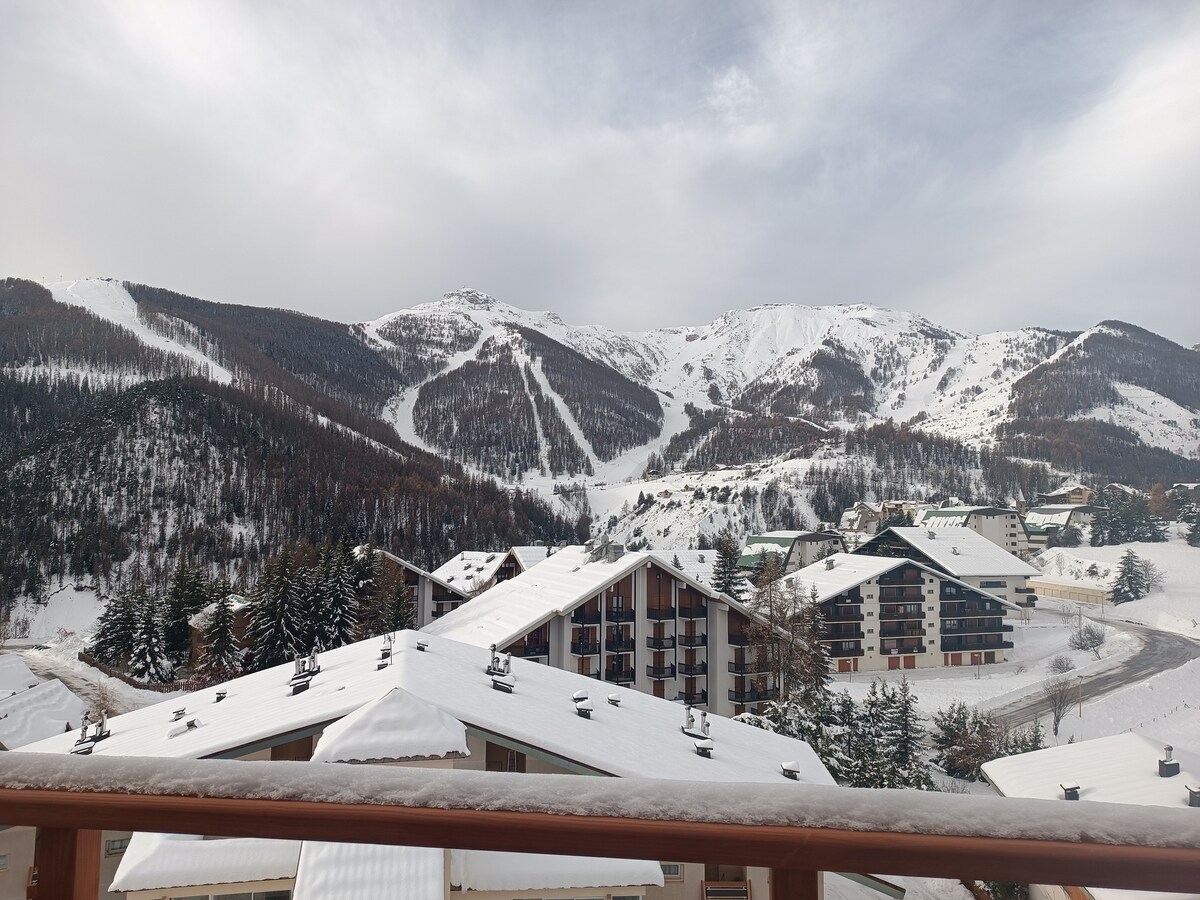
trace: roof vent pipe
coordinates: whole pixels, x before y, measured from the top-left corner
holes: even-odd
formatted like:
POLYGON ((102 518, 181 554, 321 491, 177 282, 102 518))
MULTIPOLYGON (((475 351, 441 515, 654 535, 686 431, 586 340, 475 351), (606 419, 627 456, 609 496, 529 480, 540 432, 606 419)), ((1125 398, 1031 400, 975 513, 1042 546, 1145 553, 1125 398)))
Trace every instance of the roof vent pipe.
POLYGON ((610 705, 615 706, 620 706, 621 699, 620 695, 615 693, 608 695, 607 700, 610 705))
POLYGON ((181 720, 186 713, 186 708, 182 707, 181 708, 174 710, 172 716, 172 721, 177 721, 181 720))
POLYGON ((1075 782, 1060 783, 1060 786, 1063 791, 1065 800, 1071 800, 1075 801, 1079 800, 1079 794, 1080 786, 1075 782))
POLYGON ((951 550, 952 554, 958 556, 956 555, 960 555, 959 547, 955 546, 951 548, 951 550))
POLYGON ((937 536, 934 530, 930 529, 927 533, 930 540, 935 540, 937 536))
POLYGON ((708 739, 695 741, 695 749, 697 754, 706 758, 711 758, 714 745, 712 740, 708 739))
POLYGON ((572 698, 573 702, 577 703, 584 700, 588 699, 589 695, 588 690, 580 689, 573 693, 572 698))
POLYGON ((419 639, 416 643, 416 648, 418 651, 425 652, 428 648, 428 641, 424 639, 419 639))
POLYGON ((1189 794, 1189 807, 1200 808, 1200 785, 1185 785, 1186 788, 1189 794))
POLYGON ((832 570, 835 566, 835 560, 831 557, 827 557, 824 562, 826 570, 832 570))
POLYGON ((213 701, 218 703, 221 702, 226 698, 227 694, 227 690, 219 690, 216 692, 215 701, 213 701))
POLYGON ((508 694, 513 694, 515 687, 515 679, 510 675, 495 675, 492 679, 492 685, 493 689, 508 694))
POLYGON ((1164 748, 1164 756, 1158 762, 1158 773, 1160 777, 1171 777, 1180 774, 1180 763, 1173 759, 1173 747, 1167 744, 1164 748))
POLYGON ((576 711, 578 716, 586 719, 590 719, 593 711, 593 706, 590 700, 586 698, 576 703, 576 711))
POLYGON ((799 780, 800 768, 798 761, 786 761, 781 763, 781 769, 783 776, 791 780, 799 780))

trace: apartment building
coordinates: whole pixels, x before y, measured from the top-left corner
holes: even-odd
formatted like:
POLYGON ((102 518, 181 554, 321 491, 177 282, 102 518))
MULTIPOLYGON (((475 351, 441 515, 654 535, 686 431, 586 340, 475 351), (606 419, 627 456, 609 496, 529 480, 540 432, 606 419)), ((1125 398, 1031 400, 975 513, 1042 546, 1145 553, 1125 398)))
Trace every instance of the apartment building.
POLYGON ((973 530, 959 527, 937 528, 915 527, 894 527, 876 535, 855 550, 856 554, 906 557, 914 560, 960 580, 975 588, 981 589, 1002 600, 1024 606, 1032 606, 1037 601, 1028 579, 1040 574, 1039 570, 973 530))
POLYGON ((805 599, 815 590, 815 599, 821 606, 826 628, 822 640, 838 672, 845 673, 1001 663, 1012 644, 1013 625, 1006 621, 1007 612, 1017 609, 1016 605, 923 563, 902 557, 836 554, 787 576, 783 582, 805 599))
POLYGON ((1088 527, 1093 523, 1097 509, 1091 506, 1082 504, 1034 506, 1025 513, 1024 526, 1030 551, 1037 552, 1047 547, 1052 538, 1071 526, 1079 528, 1088 527))
POLYGON ((428 633, 538 662, 585 676, 633 688, 653 696, 695 705, 725 716, 753 710, 777 694, 753 646, 750 634, 751 613, 747 606, 712 589, 708 582, 716 556, 715 551, 628 552, 619 544, 590 543, 561 549, 533 568, 499 584, 422 629, 428 633))
POLYGON ((1016 510, 994 507, 951 506, 921 511, 914 521, 914 526, 928 529, 969 528, 1008 552, 1018 556, 1027 555, 1030 549, 1021 518, 1016 510))

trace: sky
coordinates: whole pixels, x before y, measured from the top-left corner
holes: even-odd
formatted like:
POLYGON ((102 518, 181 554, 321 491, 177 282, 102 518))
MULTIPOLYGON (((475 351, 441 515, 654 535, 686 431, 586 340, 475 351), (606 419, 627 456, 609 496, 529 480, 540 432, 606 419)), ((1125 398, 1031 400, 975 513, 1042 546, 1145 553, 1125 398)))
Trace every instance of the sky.
POLYGON ((1033 325, 1077 330, 1111 317, 1134 322, 1191 346, 1200 335, 1200 2, 935 2, 471 2, 2 0, 0 9, 0 274, 44 280, 111 275, 220 301, 286 307, 344 321, 364 321, 468 285, 526 309, 552 309, 569 321, 631 330, 707 322, 726 309, 769 303, 867 303, 914 311, 943 326, 977 332, 1033 325))

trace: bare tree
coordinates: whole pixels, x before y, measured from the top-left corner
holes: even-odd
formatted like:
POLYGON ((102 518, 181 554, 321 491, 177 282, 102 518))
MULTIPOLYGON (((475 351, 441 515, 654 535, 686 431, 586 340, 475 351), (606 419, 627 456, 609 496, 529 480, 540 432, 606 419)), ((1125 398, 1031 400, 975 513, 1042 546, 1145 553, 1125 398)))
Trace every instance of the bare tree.
POLYGON ((1078 629, 1069 636, 1069 647, 1074 650, 1085 650, 1091 652, 1098 661, 1101 657, 1100 651, 1106 642, 1106 629, 1102 626, 1092 622, 1084 622, 1081 617, 1078 629))
POLYGON ((1058 654, 1047 662, 1047 670, 1054 674, 1059 675, 1067 673, 1075 668, 1074 662, 1066 654, 1058 654))
POLYGON ((2 651, 8 640, 11 639, 13 627, 8 613, 0 613, 0 651, 2 651))
POLYGON ((1069 679, 1061 677, 1047 679, 1043 685, 1042 694, 1048 704, 1052 722, 1052 733, 1056 738, 1059 734, 1060 725, 1072 703, 1072 685, 1069 679))

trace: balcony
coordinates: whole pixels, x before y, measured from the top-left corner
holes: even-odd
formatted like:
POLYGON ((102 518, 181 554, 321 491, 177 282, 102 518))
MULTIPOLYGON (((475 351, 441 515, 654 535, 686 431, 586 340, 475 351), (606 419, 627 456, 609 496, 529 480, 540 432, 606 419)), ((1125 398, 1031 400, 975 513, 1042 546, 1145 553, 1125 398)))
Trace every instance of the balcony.
POLYGON ((996 617, 1005 615, 1005 610, 997 604, 968 603, 964 601, 950 603, 943 602, 941 606, 941 617, 948 618, 996 617))
POLYGON ((585 642, 581 641, 579 642, 572 642, 570 645, 570 652, 574 655, 586 656, 587 655, 597 655, 600 651, 600 645, 598 641, 589 641, 585 642))
POLYGON ((707 646, 707 634, 701 634, 695 635, 681 634, 676 636, 678 645, 682 647, 697 648, 707 646))
POLYGON ((941 642, 941 652, 974 652, 992 650, 1013 649, 1013 641, 999 640, 990 640, 985 643, 969 643, 960 638, 952 637, 942 637, 941 642))
POLYGON ((687 662, 678 663, 677 667, 680 674, 687 677, 704 676, 707 674, 707 663, 702 661, 689 663, 687 662))
POLYGON ((914 588, 880 587, 880 602, 919 602, 924 600, 925 596, 923 591, 920 587, 914 588))
POLYGON ((726 665, 729 672, 738 675, 747 675, 762 674, 770 671, 770 665, 765 660, 761 662, 755 661, 730 662, 726 665))
POLYGON ((571 620, 572 624, 581 625, 589 625, 598 624, 601 619, 599 610, 593 610, 577 609, 572 613, 571 620))
POLYGON ((863 630, 859 628, 845 629, 847 628, 827 628, 821 640, 825 641, 842 640, 862 640, 865 636, 863 630))
MULTIPOLYGON (((687 821, 644 818, 637 801, 652 784, 640 778, 604 779, 580 775, 555 776, 562 789, 548 795, 544 780, 511 779, 502 799, 485 811, 471 806, 484 773, 447 771, 434 781, 410 768, 380 766, 371 776, 376 803, 351 803, 345 799, 344 773, 320 763, 262 762, 255 764, 260 797, 292 797, 298 777, 305 784, 304 799, 250 799, 240 790, 243 762, 228 760, 159 760, 159 772, 170 777, 146 782, 140 761, 98 757, 72 759, 70 791, 59 781, 62 761, 15 753, 0 776, 0 805, 11 825, 39 827, 40 890, 42 898, 96 896, 102 852, 100 832, 79 829, 80 822, 102 822, 109 830, 221 834, 234 825, 238 837, 444 847, 451 835, 458 846, 495 851, 578 854, 582 846, 615 858, 677 859, 769 868, 778 899, 803 900, 820 895, 820 877, 814 870, 996 880, 1162 892, 1193 892, 1200 881, 1200 855, 1193 835, 1164 847, 1157 838, 1190 829, 1189 810, 1141 806, 1136 817, 1117 816, 1109 806, 1081 802, 1064 817, 1061 800, 1026 800, 908 791, 904 807, 919 819, 945 823, 934 833, 901 830, 893 805, 860 803, 862 791, 833 788, 828 809, 855 804, 854 831, 823 822, 818 808, 804 825, 787 824, 775 809, 766 809, 761 794, 745 785, 679 780, 675 789, 691 812, 687 821), (112 784, 140 783, 138 793, 113 791, 112 784), (1020 826, 1022 822, 1037 822, 1036 838, 1020 826), (813 870, 786 868, 808 863, 813 870)), ((811 787, 779 781, 804 804, 811 787)))
POLYGON ((909 628, 899 627, 897 628, 880 628, 879 633, 879 638, 891 638, 924 637, 926 633, 925 628, 909 628))
POLYGON ((633 622, 635 618, 635 610, 631 608, 621 607, 608 609, 605 613, 605 618, 607 622, 614 623, 624 623, 633 622))
POLYGON ((861 609, 857 609, 846 607, 838 608, 837 613, 825 615, 825 623, 850 622, 860 622, 864 620, 864 615, 861 609))
POLYGON ((626 684, 634 682, 635 678, 635 672, 630 668, 624 668, 622 669, 606 669, 604 673, 604 680, 611 683, 622 684, 626 684))
POLYGON ((549 642, 534 643, 526 642, 524 645, 513 648, 511 652, 515 656, 526 658, 544 657, 549 655, 549 642))
POLYGON ((675 666, 671 665, 659 666, 647 665, 646 669, 648 677, 655 680, 660 680, 671 679, 675 677, 675 666))
POLYGON ((827 649, 828 655, 833 658, 860 657, 864 655, 865 651, 860 647, 849 648, 839 647, 831 647, 827 649))
POLYGON ((632 638, 623 638, 606 641, 605 648, 605 653, 628 653, 635 651, 635 640, 632 638))
POLYGON ((942 622, 940 629, 941 635, 972 634, 1012 632, 1015 627, 998 620, 994 623, 979 623, 967 625, 952 625, 947 622, 942 622))
POLYGON ((751 638, 747 633, 743 632, 731 633, 728 636, 728 642, 731 646, 738 647, 746 647, 751 645, 751 638))
POLYGON ((748 704, 778 699, 778 689, 773 687, 764 689, 750 688, 744 690, 732 689, 728 690, 728 700, 738 704, 748 704))
POLYGON ((923 644, 913 644, 909 645, 904 645, 896 647, 881 648, 879 652, 883 656, 896 655, 907 655, 918 654, 927 652, 927 647, 923 644))
POLYGON ((675 636, 665 636, 661 637, 647 636, 646 641, 647 647, 654 650, 668 650, 673 649, 676 645, 676 640, 675 636))
POLYGON ((677 697, 678 700, 690 705, 702 705, 707 704, 707 690, 691 691, 680 691, 677 697))
POLYGON ((663 621, 675 619, 676 609, 672 606, 670 607, 648 607, 646 610, 646 619, 653 621, 663 621))
POLYGON ((692 606, 681 606, 678 610, 678 617, 686 619, 699 619, 706 618, 707 614, 707 608, 704 604, 692 606))
POLYGON ((894 610, 888 610, 881 607, 879 614, 879 620, 916 620, 923 619, 925 615, 923 610, 908 611, 894 610))

